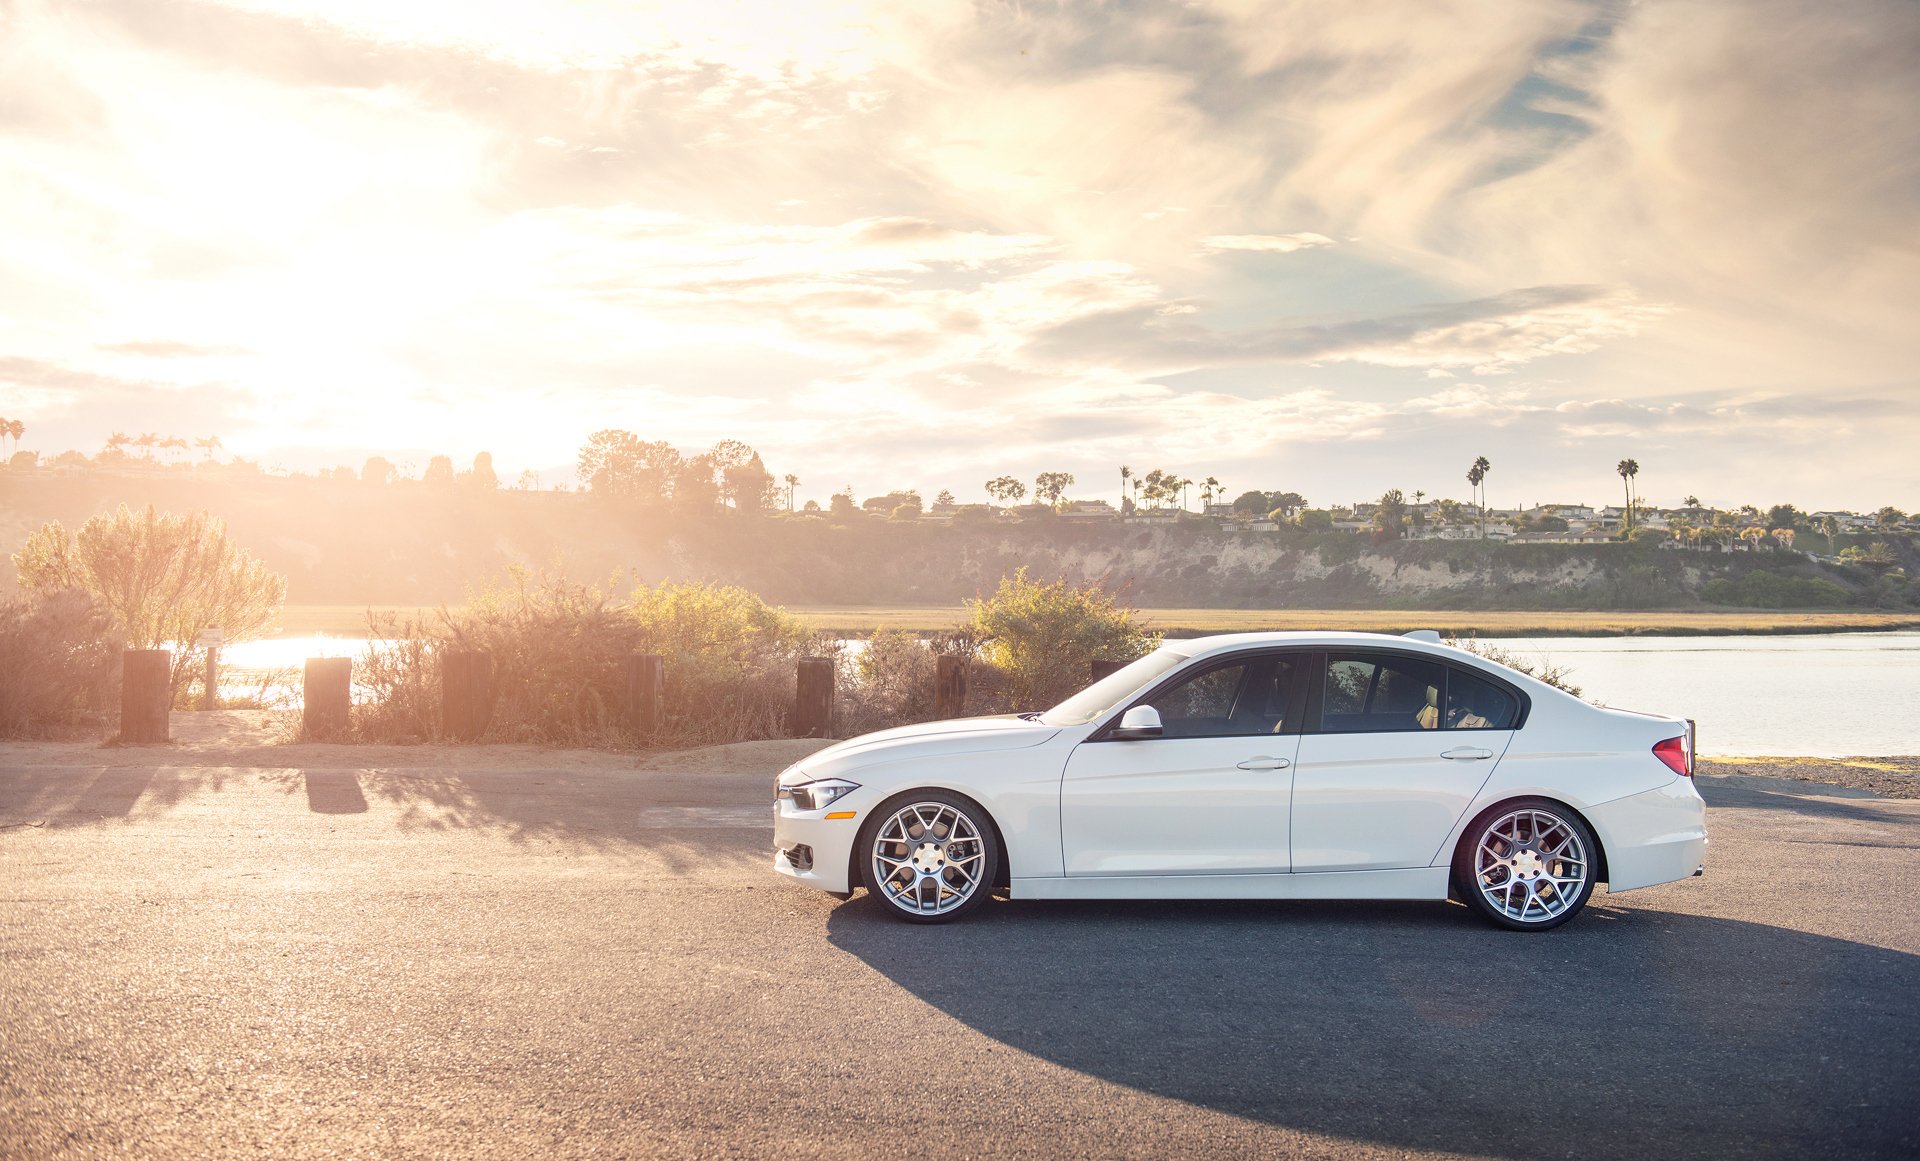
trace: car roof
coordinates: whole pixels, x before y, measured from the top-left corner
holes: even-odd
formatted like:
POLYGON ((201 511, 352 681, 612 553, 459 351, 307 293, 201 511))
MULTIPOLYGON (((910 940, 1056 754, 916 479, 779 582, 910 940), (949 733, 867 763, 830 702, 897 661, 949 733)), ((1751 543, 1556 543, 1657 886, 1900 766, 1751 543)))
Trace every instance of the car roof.
POLYGON ((1392 648, 1455 658, 1474 656, 1464 650, 1410 636, 1386 633, 1329 630, 1325 631, 1280 631, 1219 634, 1200 637, 1163 640, 1163 646, 1191 658, 1239 648, 1258 647, 1317 647, 1328 646, 1392 648))

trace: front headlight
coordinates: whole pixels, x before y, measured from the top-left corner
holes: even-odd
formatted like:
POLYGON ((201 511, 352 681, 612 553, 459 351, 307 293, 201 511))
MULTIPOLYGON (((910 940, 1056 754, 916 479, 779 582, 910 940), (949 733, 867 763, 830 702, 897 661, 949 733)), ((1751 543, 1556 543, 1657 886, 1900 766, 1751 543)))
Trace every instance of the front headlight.
POLYGON ((792 800, 798 810, 807 811, 822 809, 860 787, 856 784, 840 779, 821 779, 781 788, 778 795, 792 800))

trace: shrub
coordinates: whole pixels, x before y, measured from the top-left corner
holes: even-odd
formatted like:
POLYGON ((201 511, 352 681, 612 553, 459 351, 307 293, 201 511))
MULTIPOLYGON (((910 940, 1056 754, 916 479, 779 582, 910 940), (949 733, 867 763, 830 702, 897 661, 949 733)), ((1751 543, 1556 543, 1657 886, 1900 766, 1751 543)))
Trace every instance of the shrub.
POLYGON ((71 590, 38 598, 0 603, 0 737, 17 738, 66 735, 111 723, 115 715, 121 642, 111 615, 85 593, 71 590))
POLYGON ((1134 611, 1120 607, 1113 596, 1096 584, 1080 588, 1064 582, 1042 583, 1029 580, 1023 568, 1011 577, 1003 578, 994 594, 984 599, 968 601, 971 633, 982 643, 981 657, 1003 675, 1005 696, 1020 709, 1045 708, 1089 683, 1090 661, 1097 659, 1130 661, 1154 649, 1160 637, 1139 626, 1134 611))
POLYGON ((1463 638, 1450 636, 1444 639, 1444 643, 1532 677, 1576 697, 1582 695, 1582 688, 1567 680, 1572 668, 1543 663, 1536 664, 1502 647, 1480 640, 1474 635, 1463 638))
POLYGON ((1851 601, 1847 590, 1832 582, 1814 578, 1794 577, 1763 571, 1752 571, 1737 580, 1723 577, 1708 581, 1701 589, 1702 599, 1709 603, 1758 608, 1810 608, 1847 606, 1851 601))
POLYGON ((150 505, 138 516, 122 505, 113 516, 93 516, 72 536, 56 520, 34 532, 13 559, 24 591, 43 596, 67 590, 82 590, 113 617, 129 648, 174 648, 172 680, 176 698, 197 667, 192 641, 201 629, 218 625, 230 641, 259 636, 274 620, 285 597, 286 581, 228 539, 223 523, 204 512, 183 516, 158 512, 150 505))
POLYGON ((934 716, 934 690, 938 656, 934 647, 898 627, 876 629, 863 649, 852 655, 851 664, 840 668, 837 734, 850 736, 876 729, 929 720, 934 716))

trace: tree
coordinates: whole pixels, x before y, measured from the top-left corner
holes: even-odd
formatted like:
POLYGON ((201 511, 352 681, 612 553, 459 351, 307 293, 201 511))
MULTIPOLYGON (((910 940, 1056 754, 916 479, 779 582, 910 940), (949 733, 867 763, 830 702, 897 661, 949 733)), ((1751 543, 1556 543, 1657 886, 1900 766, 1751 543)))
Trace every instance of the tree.
POLYGON ((178 450, 183 452, 187 451, 190 445, 187 440, 177 436, 168 436, 158 442, 158 446, 163 450, 178 450))
POLYGON ((788 512, 792 513, 794 509, 794 503, 795 491, 800 481, 796 474, 788 473, 784 475, 783 480, 787 487, 786 499, 788 512))
POLYGON ((935 502, 935 507, 953 507, 956 503, 956 499, 953 493, 948 489, 943 489, 936 495, 935 502))
POLYGON ((1886 573, 1898 564, 1897 558, 1891 547, 1884 541, 1873 541, 1864 549, 1859 546, 1851 546, 1839 554, 1841 562, 1866 568, 1876 573, 1886 573))
POLYGON ((1298 510, 1306 507, 1307 502, 1306 498, 1297 492, 1288 491, 1269 494, 1269 499, 1273 507, 1279 509, 1285 517, 1291 519, 1298 510))
POLYGON ((474 488, 489 492, 497 490, 499 486, 499 478, 494 466, 491 452, 481 451, 476 454, 473 463, 470 482, 474 488))
POLYGON ((1060 507, 1066 489, 1076 481, 1070 472, 1041 472, 1036 478, 1034 492, 1036 499, 1043 501, 1056 508, 1060 507))
POLYGON ((1793 529, 1807 525, 1807 516, 1790 503, 1776 504, 1768 510, 1766 520, 1771 527, 1793 529))
POLYGON ((1132 472, 1129 466, 1123 465, 1119 468, 1122 485, 1122 502, 1120 506, 1123 512, 1128 511, 1129 497, 1128 486, 1132 476, 1132 472))
POLYGON ((851 521, 857 512, 852 486, 848 485, 842 490, 833 494, 830 499, 829 518, 838 524, 851 521))
POLYGON ((23 589, 44 598, 69 589, 87 593, 109 611, 130 648, 175 648, 174 687, 177 692, 191 670, 187 659, 199 630, 218 626, 230 642, 256 637, 272 624, 285 597, 286 581, 228 539, 223 523, 203 511, 183 516, 159 513, 151 506, 138 515, 123 505, 112 515, 93 516, 73 536, 56 520, 34 532, 13 559, 23 589))
POLYGON ((221 441, 217 435, 208 436, 194 439, 194 444, 205 452, 207 459, 211 459, 216 451, 222 447, 221 441))
POLYGON ((1688 494, 1683 501, 1685 507, 1692 509, 1699 509, 1701 506, 1699 499, 1696 495, 1688 494))
POLYGON ((686 465, 679 452, 664 441, 644 441, 631 432, 619 429, 605 429, 592 433, 578 455, 576 469, 580 481, 592 493, 612 499, 636 499, 648 504, 660 504, 672 497, 686 465))
POLYGON ((1303 530, 1311 532, 1328 532, 1332 530, 1333 524, 1332 513, 1325 509, 1308 509, 1299 513, 1298 524, 1303 530))
POLYGON ((923 507, 923 500, 917 490, 896 490, 880 496, 871 497, 861 502, 860 507, 868 511, 882 513, 890 513, 900 506, 909 505, 914 508, 917 514, 923 507))
POLYGON ((1893 527, 1906 519, 1905 514, 1896 507, 1889 505, 1881 508, 1874 515, 1876 526, 1884 529, 1893 527))
POLYGON ((682 511, 698 515, 711 515, 722 502, 721 484, 715 464, 710 454, 702 453, 681 459, 675 464, 668 493, 674 505, 682 511))
POLYGON ((1220 483, 1214 476, 1208 476, 1202 482, 1201 492, 1203 500, 1203 509, 1211 509, 1215 494, 1222 491, 1220 483))
POLYGON ((1405 529, 1406 507, 1404 496, 1400 489, 1391 489, 1382 495, 1375 508, 1373 519, 1376 528, 1390 538, 1398 539, 1404 536, 1405 529))
POLYGON ((1629 458, 1618 462, 1616 470, 1622 479, 1626 494, 1625 521, 1625 533, 1631 536, 1634 505, 1634 484, 1639 468, 1637 460, 1629 458))
POLYGON ((106 449, 124 454, 125 448, 132 440, 125 432, 114 431, 105 442, 106 449))
POLYGON ((1788 551, 1792 551, 1796 533, 1792 527, 1775 527, 1770 534, 1780 545, 1788 551))
POLYGON ((133 441, 136 445, 142 449, 144 457, 150 460, 152 456, 152 452, 160 437, 155 433, 148 432, 142 434, 133 441))
POLYGON ((968 602, 972 635, 983 644, 982 657, 1005 675, 1007 693, 1016 707, 1045 708, 1085 685, 1091 660, 1131 661, 1157 646, 1157 637, 1138 624, 1134 611, 1123 607, 1097 584, 1079 588, 1062 581, 1047 583, 1032 581, 1023 567, 1011 577, 1003 577, 992 596, 968 602))
POLYGON ((1003 506, 1007 506, 1027 495, 1025 485, 1014 477, 1004 475, 988 481, 984 486, 990 497, 1003 506))
POLYGON ((361 474, 362 482, 374 485, 384 485, 390 482, 396 474, 395 466, 383 456, 370 456, 365 462, 361 474))
POLYGON ((0 417, 0 438, 7 438, 11 436, 11 421, 3 417, 0 417))
POLYGON ((1254 516, 1262 516, 1277 506, 1268 493, 1257 490, 1250 490, 1243 493, 1232 501, 1231 508, 1236 513, 1254 516))
POLYGON ((433 486, 451 486, 454 481, 454 469, 450 457, 445 455, 436 455, 431 458, 423 477, 423 483, 433 486))
POLYGON ((760 456, 754 452, 746 462, 725 468, 721 473, 721 493, 724 501, 730 501, 737 512, 761 513, 774 505, 777 493, 772 474, 765 468, 760 456))
POLYGON ((1491 472, 1491 462, 1483 455, 1476 458, 1466 477, 1475 491, 1475 502, 1478 513, 1480 538, 1485 540, 1485 508, 1483 484, 1486 477, 1491 472))

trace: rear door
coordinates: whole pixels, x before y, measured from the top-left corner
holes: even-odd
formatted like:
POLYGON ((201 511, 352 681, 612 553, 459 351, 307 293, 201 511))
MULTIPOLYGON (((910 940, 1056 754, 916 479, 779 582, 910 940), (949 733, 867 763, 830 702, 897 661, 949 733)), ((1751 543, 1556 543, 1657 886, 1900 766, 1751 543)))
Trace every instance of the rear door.
POLYGON ((1517 692, 1426 655, 1364 649, 1323 653, 1309 668, 1310 694, 1303 737, 1297 754, 1292 807, 1292 868, 1297 872, 1416 868, 1431 866, 1445 838, 1478 793, 1508 745, 1525 706, 1517 692))
POLYGON ((1298 681, 1307 655, 1271 653, 1241 655, 1199 663, 1128 705, 1153 705, 1161 716, 1165 735, 1155 739, 1111 740, 1099 730, 1070 754, 1062 782, 1061 810, 1064 871, 1068 876, 1254 873, 1285 873, 1289 868, 1291 776, 1306 688, 1298 681))

